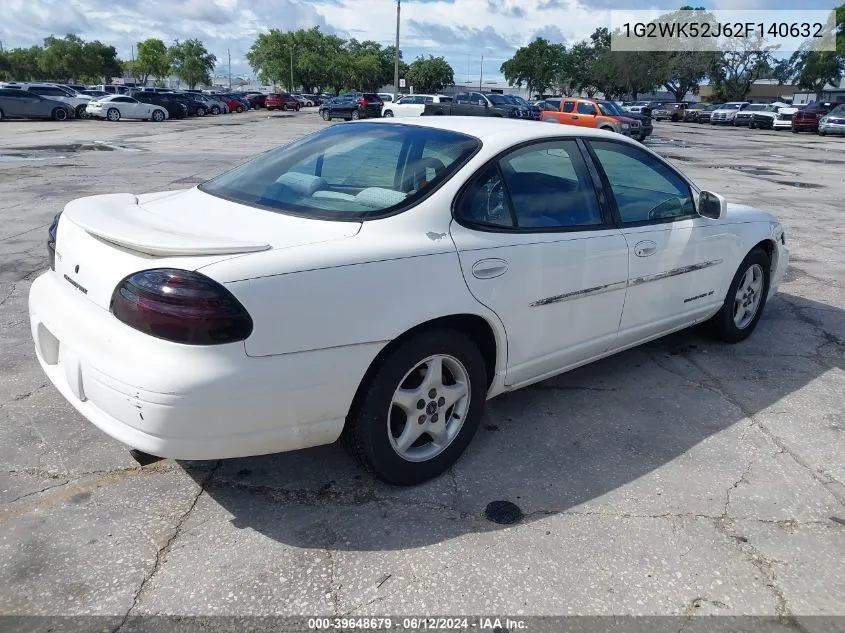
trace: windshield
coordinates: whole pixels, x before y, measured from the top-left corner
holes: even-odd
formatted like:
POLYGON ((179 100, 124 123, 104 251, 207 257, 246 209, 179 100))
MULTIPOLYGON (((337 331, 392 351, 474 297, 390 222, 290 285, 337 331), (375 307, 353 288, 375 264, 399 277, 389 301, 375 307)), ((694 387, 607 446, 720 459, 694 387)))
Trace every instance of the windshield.
POLYGON ((522 105, 526 106, 530 105, 524 98, 517 96, 513 95, 515 96, 511 96, 511 97, 514 101, 520 105, 522 105))
POLYGON ((286 146, 275 149, 200 186, 204 192, 244 204, 278 212, 323 219, 365 219, 400 210, 415 203, 450 177, 481 145, 477 139, 460 133, 411 125, 367 123, 329 127, 286 146))
POLYGON ((488 100, 495 105, 505 105, 514 103, 506 96, 499 94, 491 94, 487 96, 488 100))
POLYGON ((623 113, 615 103, 606 101, 599 101, 598 104, 600 110, 603 115, 608 116, 619 116, 624 115, 623 113))
POLYGON ((761 104, 762 105, 751 105, 745 108, 746 111, 766 111, 771 109, 771 107, 770 106, 761 104))
POLYGON ((734 103, 729 103, 721 106, 720 109, 727 110, 737 110, 740 108, 740 104, 734 103))
POLYGON ((832 110, 831 110, 829 114, 832 115, 845 115, 845 104, 841 104, 843 105, 839 105, 832 110))

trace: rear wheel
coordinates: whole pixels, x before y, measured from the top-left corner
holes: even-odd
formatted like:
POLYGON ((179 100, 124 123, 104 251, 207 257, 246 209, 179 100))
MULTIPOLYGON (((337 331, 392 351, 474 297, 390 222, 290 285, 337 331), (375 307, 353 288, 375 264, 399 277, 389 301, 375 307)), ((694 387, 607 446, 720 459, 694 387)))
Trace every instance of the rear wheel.
POLYGON ((196 113, 198 117, 204 117, 206 114, 206 108, 201 106, 197 108, 196 113))
POLYGON ((756 126, 753 120, 749 124, 749 129, 756 129, 756 126))
POLYGON ((220 113, 220 108, 217 106, 212 106, 211 111, 212 114, 215 115, 219 115, 220 113))
POLYGON ((244 107, 242 106, 238 106, 236 110, 237 113, 242 113, 244 111, 244 107))
POLYGON ((487 390, 486 368, 481 353, 469 337, 455 330, 435 330, 422 333, 399 345, 381 361, 361 388, 347 419, 343 435, 344 445, 364 466, 382 480, 395 485, 415 485, 440 475, 456 461, 472 439, 482 416, 487 390))
POLYGON ((286 103, 283 103, 281 107, 282 111, 287 111, 288 109, 288 107, 286 103))
POLYGON ((52 118, 57 121, 64 121, 68 119, 68 112, 63 108, 55 108, 52 113, 52 118))
POLYGON ((388 110, 383 113, 383 117, 388 117, 386 118, 392 117, 394 116, 393 112, 389 110, 388 110))
POLYGON ((116 122, 120 120, 121 116, 119 110, 115 108, 110 108, 107 112, 107 119, 110 121, 116 122))
POLYGON ((325 121, 331 121, 331 115, 329 111, 327 110, 323 110, 321 114, 322 119, 325 121))
POLYGON ((717 337, 725 342, 735 343, 746 339, 754 330, 764 310, 769 289, 771 261, 765 251, 758 247, 750 252, 740 265, 729 288, 722 308, 711 320, 711 325, 717 337))
POLYGON ((4 117, 4 114, 1 108, 0 111, 0 121, 2 121, 4 117))
POLYGON ((85 104, 81 104, 75 108, 75 116, 80 119, 85 117, 86 115, 86 111, 87 105, 85 104))
POLYGON ((354 120, 358 120, 360 119, 360 115, 358 111, 359 110, 353 110, 351 114, 351 119, 354 120))
POLYGON ((791 130, 791 131, 796 134, 800 131, 794 127, 792 127, 791 130))

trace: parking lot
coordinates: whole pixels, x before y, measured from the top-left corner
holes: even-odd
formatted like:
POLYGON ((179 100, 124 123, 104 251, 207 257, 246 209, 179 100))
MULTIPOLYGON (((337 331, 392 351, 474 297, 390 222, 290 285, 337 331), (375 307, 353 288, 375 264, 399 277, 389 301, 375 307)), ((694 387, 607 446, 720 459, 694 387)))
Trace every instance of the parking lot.
POLYGON ((87 422, 49 385, 33 354, 26 298, 31 280, 47 267, 46 232, 51 219, 71 198, 122 191, 137 193, 189 187, 262 151, 327 125, 312 110, 293 113, 259 111, 158 124, 126 121, 6 122, 0 125, 0 586, 0 614, 110 615, 108 629, 118 628, 129 614, 274 615, 510 614, 515 615, 783 615, 782 630, 830 630, 831 623, 803 616, 845 615, 845 226, 845 141, 836 137, 661 122, 647 144, 675 163, 703 187, 780 215, 792 256, 788 276, 750 340, 732 347, 714 342, 698 331, 683 332, 491 401, 483 424, 467 452, 447 475, 417 488, 401 489, 375 483, 336 445, 279 455, 207 463, 162 461, 140 467, 124 448, 87 422), (516 524, 497 524, 484 510, 493 501, 512 501, 524 515, 516 524))

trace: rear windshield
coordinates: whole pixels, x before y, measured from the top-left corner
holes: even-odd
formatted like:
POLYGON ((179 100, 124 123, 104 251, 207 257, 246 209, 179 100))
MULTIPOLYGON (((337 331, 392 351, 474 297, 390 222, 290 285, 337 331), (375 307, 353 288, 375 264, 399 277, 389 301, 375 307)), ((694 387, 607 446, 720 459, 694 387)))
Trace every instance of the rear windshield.
POLYGON ((372 93, 363 93, 363 99, 370 101, 381 101, 381 99, 378 94, 372 93))
POLYGON ((479 139, 455 132, 403 124, 358 123, 329 127, 286 146, 272 150, 241 166, 201 185, 200 189, 207 193, 237 202, 282 213, 325 219, 367 219, 399 211, 415 203, 453 175, 481 146, 479 139))

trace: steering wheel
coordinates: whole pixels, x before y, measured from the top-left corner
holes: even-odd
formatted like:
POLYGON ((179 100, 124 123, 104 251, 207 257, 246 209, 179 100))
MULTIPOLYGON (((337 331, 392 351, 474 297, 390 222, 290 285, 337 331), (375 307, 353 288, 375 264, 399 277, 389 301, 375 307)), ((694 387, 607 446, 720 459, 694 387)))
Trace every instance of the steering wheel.
POLYGON ((417 188, 417 183, 427 183, 426 175, 429 168, 435 170, 435 177, 439 175, 446 167, 442 161, 433 157, 423 157, 411 163, 406 166, 406 174, 402 181, 401 188, 402 191, 409 192, 417 188))

